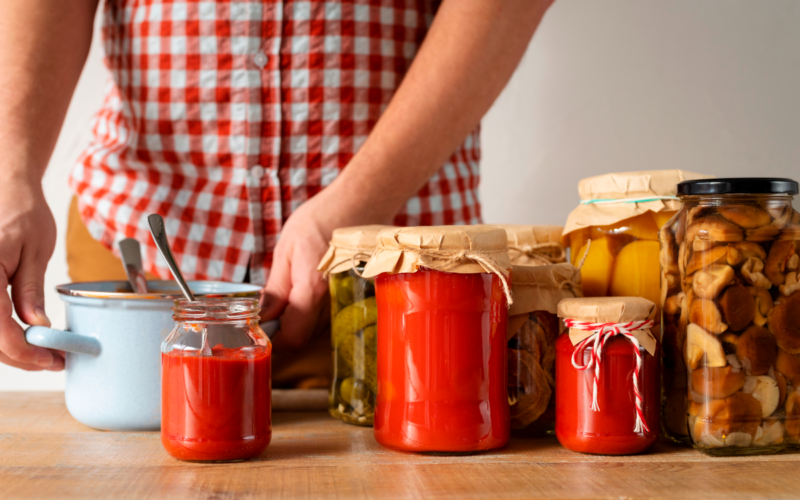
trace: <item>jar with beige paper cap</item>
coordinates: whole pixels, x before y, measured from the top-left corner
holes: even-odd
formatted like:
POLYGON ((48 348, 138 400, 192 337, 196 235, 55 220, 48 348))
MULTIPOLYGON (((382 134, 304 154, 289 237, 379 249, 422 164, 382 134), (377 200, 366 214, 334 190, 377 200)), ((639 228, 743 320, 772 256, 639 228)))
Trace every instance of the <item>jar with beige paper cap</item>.
POLYGON ((512 433, 526 435, 539 435, 553 432, 555 423, 555 345, 559 332, 559 322, 557 316, 557 305, 563 299, 581 296, 579 270, 569 263, 539 266, 512 266, 512 294, 515 301, 509 309, 508 334, 508 395, 510 407, 512 433))
POLYGON ((546 225, 532 225, 500 224, 496 226, 503 228, 506 232, 508 237, 509 254, 512 264, 527 266, 539 266, 566 262, 566 251, 561 242, 562 226, 546 225))
POLYGON ((329 395, 329 411, 331 415, 345 422, 358 425, 372 426, 377 389, 376 376, 376 352, 377 310, 373 280, 363 277, 362 272, 376 246, 376 238, 380 231, 392 226, 371 225, 336 229, 333 233, 331 243, 318 268, 328 280, 331 299, 331 325, 333 360, 332 386, 329 395))
POLYGON ((676 193, 676 186, 681 181, 708 177, 704 175, 678 170, 613 173, 587 178, 579 182, 578 189, 581 200, 580 205, 569 214, 563 234, 563 242, 570 250, 570 261, 577 266, 583 259, 582 274, 582 286, 584 297, 620 296, 641 296, 659 305, 660 298, 658 230, 674 215, 680 206, 676 193))
POLYGON ((558 306, 558 316, 563 320, 567 330, 556 341, 556 436, 561 444, 571 450, 586 453, 612 455, 624 455, 644 452, 657 441, 660 430, 660 342, 651 331, 657 311, 656 305, 650 301, 639 297, 606 297, 602 298, 572 298, 561 301, 558 306))
POLYGON ((365 268, 364 277, 376 277, 376 295, 378 310, 378 390, 374 426, 375 439, 382 445, 393 449, 416 452, 469 453, 502 447, 509 440, 510 422, 507 394, 507 365, 506 338, 511 271, 505 230, 490 226, 441 226, 389 229, 379 233, 376 251, 365 268))

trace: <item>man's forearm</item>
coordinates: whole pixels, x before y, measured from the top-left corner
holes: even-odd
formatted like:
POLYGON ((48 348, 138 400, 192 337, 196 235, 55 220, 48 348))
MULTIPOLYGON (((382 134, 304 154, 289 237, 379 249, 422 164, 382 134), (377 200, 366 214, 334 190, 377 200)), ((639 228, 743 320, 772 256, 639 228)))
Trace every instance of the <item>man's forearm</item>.
POLYGON ((0 183, 7 185, 10 179, 27 179, 38 182, 42 176, 53 150, 71 98, 86 59, 91 42, 94 15, 98 0, 1 0, 0 5, 0 153, 0 183))
POLYGON ((388 214, 394 215, 411 196, 436 172, 484 115, 510 78, 551 1, 547 0, 445 0, 418 54, 400 87, 366 142, 334 184, 348 192, 359 193, 359 197, 350 197, 350 203, 365 204, 385 219, 388 214))

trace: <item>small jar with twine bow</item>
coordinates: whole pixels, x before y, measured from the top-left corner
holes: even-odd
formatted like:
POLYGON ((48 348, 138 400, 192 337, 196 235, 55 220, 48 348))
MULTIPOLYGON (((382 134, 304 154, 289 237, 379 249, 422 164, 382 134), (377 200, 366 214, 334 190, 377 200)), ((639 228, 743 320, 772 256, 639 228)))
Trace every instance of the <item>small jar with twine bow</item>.
POLYGON ((375 290, 373 280, 362 277, 364 268, 376 246, 376 238, 379 232, 392 226, 372 225, 334 229, 329 248, 317 269, 328 279, 331 299, 331 325, 333 360, 333 378, 329 400, 329 411, 332 416, 345 422, 358 425, 371 426, 373 422, 377 386, 376 379, 376 355, 377 307, 375 301, 375 290))
POLYGON ((510 407, 512 432, 527 436, 543 435, 555 429, 555 344, 560 330, 557 314, 557 305, 564 298, 581 297, 580 274, 579 269, 567 263, 539 266, 512 266, 512 289, 514 303, 509 310, 508 335, 508 361, 509 365, 508 394, 510 407))
POLYGON ((556 435, 561 444, 571 450, 586 453, 614 455, 636 454, 647 450, 657 441, 660 430, 660 343, 651 333, 657 308, 651 301, 637 297, 607 297, 603 298, 575 298, 562 300, 558 306, 558 314, 568 330, 556 341, 556 435))
POLYGON ((490 226, 437 226, 384 230, 379 234, 377 248, 365 269, 364 277, 376 277, 376 295, 378 310, 378 390, 374 432, 377 442, 389 448, 412 452, 467 453, 502 447, 508 441, 510 432, 506 383, 507 377, 506 339, 511 271, 505 230, 490 226))

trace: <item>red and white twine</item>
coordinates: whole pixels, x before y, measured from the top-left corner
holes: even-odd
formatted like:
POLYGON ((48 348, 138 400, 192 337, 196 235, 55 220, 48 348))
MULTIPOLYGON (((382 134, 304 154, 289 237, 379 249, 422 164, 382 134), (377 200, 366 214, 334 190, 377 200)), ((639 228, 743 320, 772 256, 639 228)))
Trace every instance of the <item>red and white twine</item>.
POLYGON ((639 386, 639 378, 642 365, 642 356, 639 341, 631 332, 652 327, 654 324, 654 320, 641 320, 624 323, 593 323, 576 321, 571 319, 565 319, 565 324, 568 328, 595 332, 579 343, 572 356, 572 365, 579 370, 586 370, 594 367, 595 371, 593 383, 592 410, 599 411, 597 396, 598 390, 597 386, 600 375, 600 366, 603 347, 607 340, 616 335, 622 335, 632 343, 636 356, 636 365, 633 376, 633 388, 635 396, 636 412, 636 420, 634 432, 649 432, 649 428, 646 423, 642 408, 642 398, 639 386), (590 360, 584 366, 579 360, 583 360, 583 353, 587 348, 591 350, 590 360))

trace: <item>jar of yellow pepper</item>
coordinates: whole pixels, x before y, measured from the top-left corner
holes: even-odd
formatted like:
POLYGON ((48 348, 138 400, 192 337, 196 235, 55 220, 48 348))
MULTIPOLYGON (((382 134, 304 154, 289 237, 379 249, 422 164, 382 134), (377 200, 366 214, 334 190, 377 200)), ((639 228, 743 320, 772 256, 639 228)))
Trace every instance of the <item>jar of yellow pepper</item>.
POLYGON ((659 253, 660 249, 658 236, 659 228, 668 222, 681 205, 675 194, 677 184, 685 180, 709 178, 703 175, 679 170, 661 170, 605 174, 580 180, 578 187, 581 204, 569 214, 561 241, 570 249, 570 261, 581 268, 582 292, 587 297, 620 296, 636 296, 645 298, 657 304, 661 304, 659 253))
POLYGON ((373 280, 362 277, 362 273, 376 246, 376 237, 380 231, 391 226, 372 225, 336 229, 333 233, 329 248, 317 269, 328 279, 331 299, 331 327, 333 358, 333 371, 332 384, 329 396, 329 413, 342 421, 357 425, 372 426, 374 414, 377 389, 376 368, 377 345, 376 341, 377 325, 377 310, 373 280))

